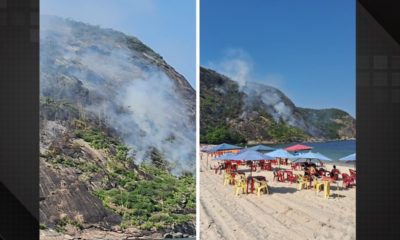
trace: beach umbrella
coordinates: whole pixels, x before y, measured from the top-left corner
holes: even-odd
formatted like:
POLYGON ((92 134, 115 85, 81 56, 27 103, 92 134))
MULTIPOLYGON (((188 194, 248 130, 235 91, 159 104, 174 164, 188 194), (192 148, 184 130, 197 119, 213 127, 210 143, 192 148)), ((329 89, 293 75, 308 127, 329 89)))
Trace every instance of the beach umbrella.
POLYGON ((264 154, 265 155, 272 158, 285 158, 292 159, 297 157, 293 155, 287 151, 283 149, 277 149, 277 150, 264 154))
POLYGON ((313 160, 318 160, 322 165, 322 161, 331 161, 333 160, 320 153, 316 153, 309 151, 311 152, 303 153, 296 155, 297 159, 293 161, 296 162, 304 162, 308 159, 313 160))
POLYGON ((354 154, 351 154, 342 158, 338 159, 341 161, 356 161, 356 153, 352 153, 354 154))
MULTIPOLYGON (((223 144, 217 145, 207 150, 207 153, 213 153, 221 151, 232 150, 236 149, 240 149, 243 148, 238 146, 225 143, 221 143, 223 144)), ((207 169, 208 167, 208 157, 207 159, 207 169)))
POLYGON ((249 148, 248 149, 260 152, 268 152, 273 151, 276 149, 265 145, 257 145, 249 148))
POLYGON ((231 161, 232 160, 239 160, 252 161, 267 160, 272 158, 264 154, 257 152, 258 151, 247 149, 249 150, 243 151, 241 152, 232 157, 231 161))
POLYGON ((237 154, 230 153, 226 153, 218 157, 213 159, 214 160, 221 160, 223 161, 228 160, 232 160, 232 157, 236 155, 237 154))
POLYGON ((207 150, 207 152, 211 153, 214 152, 222 151, 227 150, 242 149, 242 147, 238 146, 225 143, 221 143, 223 144, 217 145, 207 150))
POLYGON ((206 145, 208 146, 205 146, 201 148, 201 152, 207 152, 214 146, 210 145, 206 145))
POLYGON ((301 159, 316 159, 324 161, 331 161, 333 160, 320 153, 315 153, 310 151, 306 153, 301 153, 297 155, 296 154, 296 158, 301 159))
POLYGON ((307 150, 311 150, 313 148, 310 146, 308 146, 300 144, 298 144, 285 148, 286 151, 290 151, 294 152, 307 150))
MULTIPOLYGON (((278 149, 276 150, 265 154, 263 154, 273 158, 292 159, 296 158, 297 157, 293 155, 287 151, 283 149, 278 149)), ((278 168, 280 169, 280 162, 279 160, 279 164, 278 168)))
MULTIPOLYGON (((240 161, 240 160, 249 161, 254 161, 267 160, 272 158, 270 157, 253 150, 247 150, 239 153, 234 156, 233 156, 231 160, 235 160, 240 161)), ((252 168, 251 166, 251 171, 250 175, 252 175, 252 168)))

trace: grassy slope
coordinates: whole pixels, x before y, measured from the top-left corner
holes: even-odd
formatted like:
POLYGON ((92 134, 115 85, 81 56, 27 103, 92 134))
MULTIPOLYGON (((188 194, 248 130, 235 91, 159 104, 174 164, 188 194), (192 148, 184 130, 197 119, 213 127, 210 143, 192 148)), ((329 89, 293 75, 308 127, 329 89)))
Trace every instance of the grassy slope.
MULTIPOLYGON (((195 177, 188 174, 178 177, 171 174, 168 169, 168 165, 163 157, 155 151, 151 153, 151 161, 138 165, 134 164, 135 160, 130 153, 135 149, 130 149, 119 139, 113 136, 104 128, 97 127, 90 121, 79 119, 80 113, 75 105, 46 98, 41 101, 42 114, 50 118, 60 118, 67 121, 71 132, 70 138, 75 140, 81 139, 88 143, 93 148, 106 153, 108 158, 106 164, 88 160, 83 162, 62 152, 63 146, 50 148, 44 156, 47 162, 58 166, 78 169, 86 179, 99 174, 103 177, 104 184, 100 184, 91 193, 101 199, 106 207, 122 216, 122 227, 136 226, 145 229, 163 229, 169 227, 173 224, 179 224, 195 221, 195 177), (108 184, 113 182, 113 188, 108 184)), ((80 145, 72 144, 76 148, 80 148, 80 145)), ((59 223, 62 228, 63 222, 59 223)))

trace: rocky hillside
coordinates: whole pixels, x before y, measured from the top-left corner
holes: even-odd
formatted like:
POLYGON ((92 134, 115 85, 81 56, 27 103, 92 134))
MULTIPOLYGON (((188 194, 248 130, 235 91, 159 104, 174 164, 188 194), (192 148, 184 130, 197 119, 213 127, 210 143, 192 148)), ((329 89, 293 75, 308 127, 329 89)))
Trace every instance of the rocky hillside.
POLYGON ((156 53, 136 38, 113 30, 55 17, 42 17, 41 21, 40 62, 40 92, 41 96, 40 117, 41 121, 40 150, 40 220, 42 229, 78 237, 92 229, 96 231, 112 230, 125 237, 142 237, 159 238, 166 234, 195 235, 195 113, 195 92, 183 76, 178 73, 156 53))
POLYGON ((297 107, 289 98, 276 88, 258 83, 248 82, 242 86, 227 77, 209 69, 201 68, 200 73, 200 97, 201 141, 207 143, 219 143, 224 141, 233 143, 248 142, 267 142, 271 143, 282 142, 291 142, 313 140, 342 139, 355 137, 355 119, 345 112, 338 109, 328 109, 316 110, 297 107))

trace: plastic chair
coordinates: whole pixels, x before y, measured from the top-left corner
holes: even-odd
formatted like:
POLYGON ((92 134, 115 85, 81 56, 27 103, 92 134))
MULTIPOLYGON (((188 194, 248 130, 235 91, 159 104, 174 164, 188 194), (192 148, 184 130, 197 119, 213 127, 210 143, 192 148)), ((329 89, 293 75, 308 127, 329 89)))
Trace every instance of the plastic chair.
POLYGON ((350 176, 354 179, 355 182, 356 180, 356 171, 352 169, 349 169, 350 176))
POLYGON ((329 198, 330 194, 330 181, 324 181, 323 185, 324 187, 324 198, 329 198))
POLYGON ((261 190, 263 190, 265 194, 269 194, 267 182, 265 181, 263 181, 256 187, 257 195, 258 196, 262 195, 261 194, 261 190))
POLYGON ((314 184, 314 188, 316 192, 317 195, 319 192, 320 191, 322 191, 322 187, 324 186, 324 182, 322 182, 318 181, 318 178, 314 177, 313 178, 314 184))
POLYGON ((280 171, 277 171, 276 175, 277 177, 278 182, 284 182, 285 181, 284 176, 284 172, 280 171))
POLYGON ((350 187, 353 183, 354 185, 354 179, 347 174, 346 173, 342 173, 342 176, 343 186, 346 188, 350 187))
POLYGON ((309 182, 308 178, 299 174, 297 178, 298 178, 298 190, 307 189, 309 184, 309 182))
POLYGON ((297 176, 295 175, 291 172, 287 172, 287 178, 290 183, 291 184, 297 182, 297 176))
POLYGON ((224 186, 229 184, 231 183, 233 179, 230 173, 225 173, 224 176, 224 180, 223 182, 224 186))
POLYGON ((242 190, 242 194, 244 194, 246 192, 247 184, 246 180, 244 179, 241 180, 236 182, 234 189, 234 192, 236 196, 238 196, 240 191, 241 190, 242 190))

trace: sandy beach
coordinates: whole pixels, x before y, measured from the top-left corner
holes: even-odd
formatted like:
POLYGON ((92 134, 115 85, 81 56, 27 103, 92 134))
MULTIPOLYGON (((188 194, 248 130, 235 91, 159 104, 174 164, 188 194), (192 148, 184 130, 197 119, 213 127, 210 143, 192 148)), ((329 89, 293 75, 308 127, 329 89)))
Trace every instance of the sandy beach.
MULTIPOLYGON (((284 183, 273 181, 273 171, 261 171, 253 172, 253 176, 265 176, 269 186, 269 194, 258 196, 254 194, 241 194, 235 197, 232 185, 223 186, 223 174, 215 174, 215 170, 206 169, 207 154, 201 152, 200 195, 200 239, 212 240, 217 239, 292 239, 355 239, 356 191, 355 187, 339 190, 334 183, 331 187, 331 195, 329 199, 325 199, 322 192, 317 196, 314 189, 302 190, 297 190, 297 184, 284 183)), ((347 173, 349 167, 343 166, 336 166, 340 171, 347 173)), ((208 162, 211 166, 218 164, 209 155, 208 162)), ((332 170, 332 164, 324 164, 328 170, 332 170)), ((248 168, 241 166, 238 170, 248 168)))

